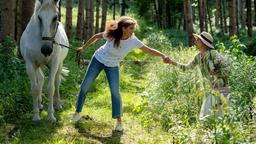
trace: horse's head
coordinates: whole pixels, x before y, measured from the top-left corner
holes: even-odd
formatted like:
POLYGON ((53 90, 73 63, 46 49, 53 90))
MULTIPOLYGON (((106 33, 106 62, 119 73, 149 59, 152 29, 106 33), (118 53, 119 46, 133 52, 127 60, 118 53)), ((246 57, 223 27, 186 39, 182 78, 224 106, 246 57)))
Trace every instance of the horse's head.
POLYGON ((36 17, 39 23, 40 29, 40 33, 42 38, 42 42, 41 53, 45 55, 45 56, 49 56, 53 51, 53 45, 56 33, 57 33, 58 25, 58 12, 59 0, 39 0, 39 2, 37 10, 37 17, 36 17))

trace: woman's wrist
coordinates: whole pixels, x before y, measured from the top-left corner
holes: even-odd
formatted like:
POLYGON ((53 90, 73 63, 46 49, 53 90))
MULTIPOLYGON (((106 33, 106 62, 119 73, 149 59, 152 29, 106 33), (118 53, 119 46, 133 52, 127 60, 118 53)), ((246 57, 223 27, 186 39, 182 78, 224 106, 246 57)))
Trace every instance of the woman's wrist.
POLYGON ((167 56, 165 54, 161 54, 162 59, 166 58, 167 56))
POLYGON ((178 67, 181 66, 176 62, 174 62, 174 65, 178 67))

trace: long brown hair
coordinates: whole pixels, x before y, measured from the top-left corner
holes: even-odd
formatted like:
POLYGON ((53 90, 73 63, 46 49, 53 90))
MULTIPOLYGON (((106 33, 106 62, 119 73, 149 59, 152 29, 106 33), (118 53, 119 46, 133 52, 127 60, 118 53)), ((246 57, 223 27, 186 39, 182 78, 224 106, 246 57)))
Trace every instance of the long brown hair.
POLYGON ((114 40, 114 46, 117 48, 119 48, 121 37, 122 39, 123 32, 122 28, 124 27, 125 28, 129 27, 131 25, 135 25, 136 27, 137 23, 136 20, 133 19, 133 18, 126 16, 122 16, 118 21, 114 21, 114 20, 107 22, 105 32, 107 33, 107 37, 108 37, 114 40))

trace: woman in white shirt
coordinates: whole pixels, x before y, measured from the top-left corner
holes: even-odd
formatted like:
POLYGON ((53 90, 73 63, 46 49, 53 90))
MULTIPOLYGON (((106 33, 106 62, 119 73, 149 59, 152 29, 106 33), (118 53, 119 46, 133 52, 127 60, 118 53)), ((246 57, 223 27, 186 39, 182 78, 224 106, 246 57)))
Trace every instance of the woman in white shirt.
POLYGON ((123 131, 123 127, 121 118, 122 116, 122 100, 120 94, 120 86, 119 65, 120 61, 133 49, 138 48, 142 50, 143 52, 148 53, 154 56, 158 56, 162 58, 165 63, 166 63, 170 60, 169 57, 162 53, 143 44, 134 34, 135 29, 137 24, 136 20, 126 16, 122 16, 118 21, 112 21, 108 23, 105 32, 100 33, 96 34, 85 43, 85 45, 77 49, 77 53, 81 53, 97 40, 103 38, 107 40, 105 44, 98 49, 94 54, 85 74, 84 79, 81 85, 79 95, 76 104, 76 111, 73 117, 73 121, 78 121, 83 117, 79 114, 82 110, 82 108, 89 88, 100 72, 103 70, 105 71, 109 84, 111 93, 112 105, 112 118, 117 119, 117 123, 114 129, 118 131, 123 131))

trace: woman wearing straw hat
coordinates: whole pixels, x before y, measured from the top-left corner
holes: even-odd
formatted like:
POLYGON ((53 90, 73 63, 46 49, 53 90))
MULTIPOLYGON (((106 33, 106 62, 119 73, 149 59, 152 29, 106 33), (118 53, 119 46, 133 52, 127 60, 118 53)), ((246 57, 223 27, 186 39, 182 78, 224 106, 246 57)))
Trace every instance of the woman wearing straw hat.
MULTIPOLYGON (((194 43, 197 48, 198 48, 199 52, 189 64, 184 64, 178 63, 170 59, 168 63, 169 63, 183 70, 191 69, 198 65, 200 68, 202 75, 208 79, 212 88, 216 90, 222 95, 226 97, 227 97, 229 93, 228 86, 228 82, 227 78, 228 76, 227 61, 215 50, 214 49, 212 36, 208 33, 204 31, 200 35, 194 34, 193 33, 194 39, 194 43)), ((216 109, 218 117, 222 117, 222 109, 221 107, 222 103, 220 97, 216 97, 216 98, 211 94, 209 94, 204 100, 202 105, 200 114, 199 119, 203 119, 211 115, 212 115, 212 110, 216 109)))

